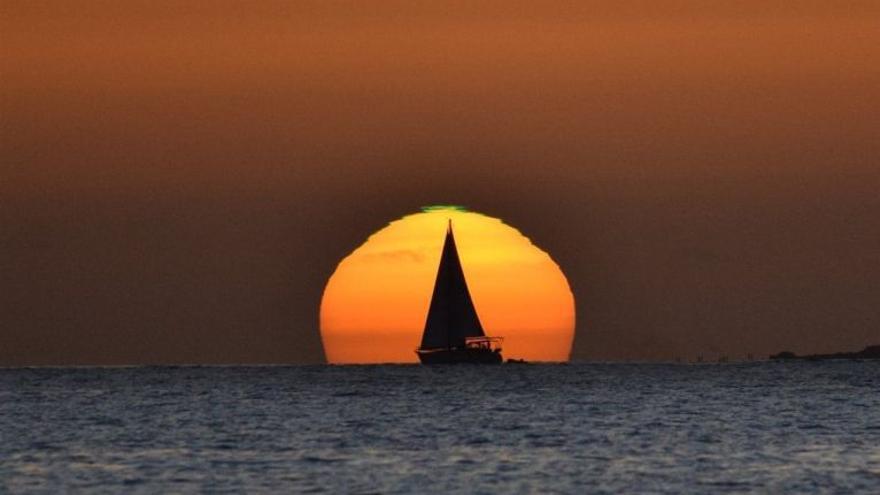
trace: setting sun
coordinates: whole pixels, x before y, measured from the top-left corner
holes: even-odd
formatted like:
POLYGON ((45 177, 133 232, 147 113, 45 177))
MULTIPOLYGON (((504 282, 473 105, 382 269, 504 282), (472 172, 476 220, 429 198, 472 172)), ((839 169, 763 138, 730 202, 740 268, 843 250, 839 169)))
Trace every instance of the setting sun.
POLYGON ((552 259, 518 231, 497 219, 455 207, 426 207, 422 212, 403 217, 370 236, 366 242, 341 261, 325 287, 320 312, 321 334, 328 362, 338 363, 418 362, 414 350, 418 345, 424 326, 448 221, 452 222, 465 275, 478 314, 487 335, 504 337, 504 357, 534 361, 564 361, 569 358, 574 334, 574 299, 564 274, 552 259))

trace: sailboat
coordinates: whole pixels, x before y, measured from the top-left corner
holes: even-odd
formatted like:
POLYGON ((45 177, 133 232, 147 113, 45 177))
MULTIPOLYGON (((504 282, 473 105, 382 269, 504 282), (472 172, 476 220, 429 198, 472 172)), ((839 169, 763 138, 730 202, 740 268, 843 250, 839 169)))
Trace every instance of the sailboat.
POLYGON ((420 346, 416 352, 422 364, 459 363, 482 363, 491 364, 503 362, 501 351, 502 338, 486 336, 469 292, 458 253, 450 220, 447 229, 432 297, 420 346))

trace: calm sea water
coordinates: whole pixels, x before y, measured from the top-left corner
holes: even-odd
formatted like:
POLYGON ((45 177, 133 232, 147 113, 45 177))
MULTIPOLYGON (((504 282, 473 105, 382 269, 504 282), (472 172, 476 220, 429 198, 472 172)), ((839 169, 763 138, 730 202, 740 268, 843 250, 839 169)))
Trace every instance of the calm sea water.
POLYGON ((798 362, 707 365, 588 364, 425 367, 414 366, 312 367, 193 367, 0 369, 0 492, 143 492, 490 493, 690 493, 880 493, 880 362, 798 362))

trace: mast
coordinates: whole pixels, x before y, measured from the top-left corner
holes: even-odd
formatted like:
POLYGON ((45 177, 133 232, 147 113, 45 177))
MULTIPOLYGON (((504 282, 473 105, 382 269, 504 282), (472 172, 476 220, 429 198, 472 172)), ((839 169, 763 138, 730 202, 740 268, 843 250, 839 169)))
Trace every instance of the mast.
POLYGON ((420 348, 424 349, 464 347, 466 337, 486 336, 484 332, 468 289, 455 241, 450 218, 448 225, 440 262, 420 348))

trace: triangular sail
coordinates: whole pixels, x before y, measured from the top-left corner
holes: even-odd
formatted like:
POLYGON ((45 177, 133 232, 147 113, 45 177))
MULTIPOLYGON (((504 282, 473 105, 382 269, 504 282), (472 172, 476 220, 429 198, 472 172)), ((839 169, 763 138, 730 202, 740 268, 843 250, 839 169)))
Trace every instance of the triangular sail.
POLYGON ((450 221, 445 240, 433 293, 421 344, 421 349, 464 347, 466 337, 476 337, 485 336, 484 332, 467 287, 466 281, 456 247, 450 221))

